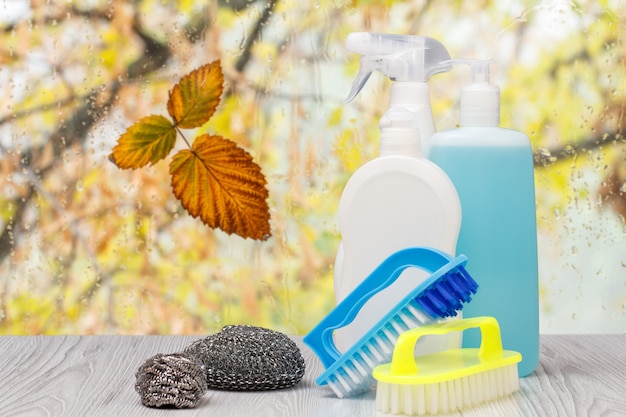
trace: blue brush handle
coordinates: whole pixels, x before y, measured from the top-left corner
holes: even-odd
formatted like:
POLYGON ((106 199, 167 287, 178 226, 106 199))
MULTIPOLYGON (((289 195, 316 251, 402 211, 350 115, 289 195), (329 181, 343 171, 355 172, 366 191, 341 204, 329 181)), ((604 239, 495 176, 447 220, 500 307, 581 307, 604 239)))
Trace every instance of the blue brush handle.
POLYGON ((449 255, 442 251, 436 249, 424 247, 413 247, 398 251, 387 258, 342 301, 308 334, 304 337, 304 341, 313 349, 323 364, 327 368, 340 358, 341 354, 334 343, 333 336, 333 331, 351 323, 365 303, 375 295, 389 286, 398 278, 405 269, 412 267, 419 268, 431 274, 449 263, 453 259, 449 255))

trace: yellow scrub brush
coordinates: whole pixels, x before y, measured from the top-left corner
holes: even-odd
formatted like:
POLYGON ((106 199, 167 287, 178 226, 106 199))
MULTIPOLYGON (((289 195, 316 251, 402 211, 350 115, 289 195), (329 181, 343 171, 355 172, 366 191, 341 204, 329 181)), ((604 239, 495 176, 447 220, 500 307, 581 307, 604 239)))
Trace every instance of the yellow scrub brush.
POLYGON ((377 381, 376 409, 384 413, 414 415, 449 413, 509 394, 519 389, 518 364, 522 358, 520 353, 502 349, 499 324, 494 317, 475 317, 419 327, 402 333, 396 342, 391 363, 377 366, 373 371, 373 376, 377 381), (461 331, 476 327, 480 328, 482 339, 480 348, 470 348, 454 349, 414 358, 414 348, 419 338, 427 335, 444 334, 454 331, 461 331))

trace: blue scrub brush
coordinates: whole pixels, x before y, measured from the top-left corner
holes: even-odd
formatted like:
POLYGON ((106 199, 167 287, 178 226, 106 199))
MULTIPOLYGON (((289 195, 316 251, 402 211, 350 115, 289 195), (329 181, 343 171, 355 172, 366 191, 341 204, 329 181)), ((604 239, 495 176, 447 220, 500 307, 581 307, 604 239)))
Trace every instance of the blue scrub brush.
POLYGON ((339 398, 349 397, 370 390, 375 383, 371 373, 377 365, 387 362, 391 359, 395 343, 401 333, 416 327, 433 323, 437 320, 455 315, 477 290, 478 286, 464 267, 468 259, 463 255, 453 258, 442 251, 423 247, 415 247, 398 251, 387 258, 367 277, 308 334, 303 340, 316 354, 327 370, 315 380, 318 385, 329 385, 339 398), (412 267, 421 269, 432 274, 397 304, 344 354, 340 353, 333 341, 334 331, 351 323, 368 300, 394 282, 404 270, 412 267))

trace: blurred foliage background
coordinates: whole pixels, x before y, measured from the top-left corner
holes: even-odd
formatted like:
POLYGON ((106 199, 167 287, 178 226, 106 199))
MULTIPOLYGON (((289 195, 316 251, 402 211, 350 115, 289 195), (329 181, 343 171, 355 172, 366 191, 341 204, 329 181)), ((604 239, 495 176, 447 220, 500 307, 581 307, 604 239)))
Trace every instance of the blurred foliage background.
MULTIPOLYGON (((333 307, 332 268, 339 239, 335 214, 344 184, 354 170, 378 154, 378 121, 387 104, 389 81, 375 74, 357 100, 346 106, 343 102, 358 67, 358 57, 347 52, 343 44, 349 31, 365 31, 427 35, 441 40, 454 58, 494 58, 493 79, 502 89, 502 125, 528 133, 536 156, 537 211, 539 234, 542 332, 626 332, 626 4, 621 1, 462 1, 316 0, 222 0, 218 1, 98 0, 60 2, 0 0, 0 334, 207 333, 231 323, 252 323, 295 334, 304 334, 333 307), (222 102, 208 128, 236 141, 253 155, 267 176, 273 238, 262 243, 211 230, 185 213, 171 192, 166 163, 135 171, 121 171, 106 159, 120 134, 142 115, 164 112, 168 89, 182 74, 219 57, 227 83, 222 102)), ((438 129, 455 128, 458 118, 458 90, 469 74, 457 70, 431 79, 433 109, 438 129)))

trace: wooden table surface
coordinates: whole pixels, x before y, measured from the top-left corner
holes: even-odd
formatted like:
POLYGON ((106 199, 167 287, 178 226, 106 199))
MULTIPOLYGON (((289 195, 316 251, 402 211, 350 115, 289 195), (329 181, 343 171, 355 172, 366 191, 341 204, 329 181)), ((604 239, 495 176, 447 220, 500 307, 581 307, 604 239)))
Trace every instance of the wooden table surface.
MULTIPOLYGON (((302 382, 291 389, 254 393, 209 391, 195 409, 153 409, 142 406, 138 395, 134 390, 135 372, 139 365, 154 354, 180 351, 201 336, 0 336, 0 417, 27 416, 100 417, 158 416, 179 417, 209 416, 213 417, 262 416, 382 416, 374 410, 374 392, 352 399, 337 399, 329 388, 315 386, 315 378, 324 370, 315 355, 295 336, 307 363, 307 372, 302 382)), ((535 373, 521 380, 521 391, 504 399, 450 415, 469 417, 497 416, 502 417, 598 416, 609 417, 626 416, 626 334, 612 335, 546 335, 541 337, 541 362, 535 373)))

